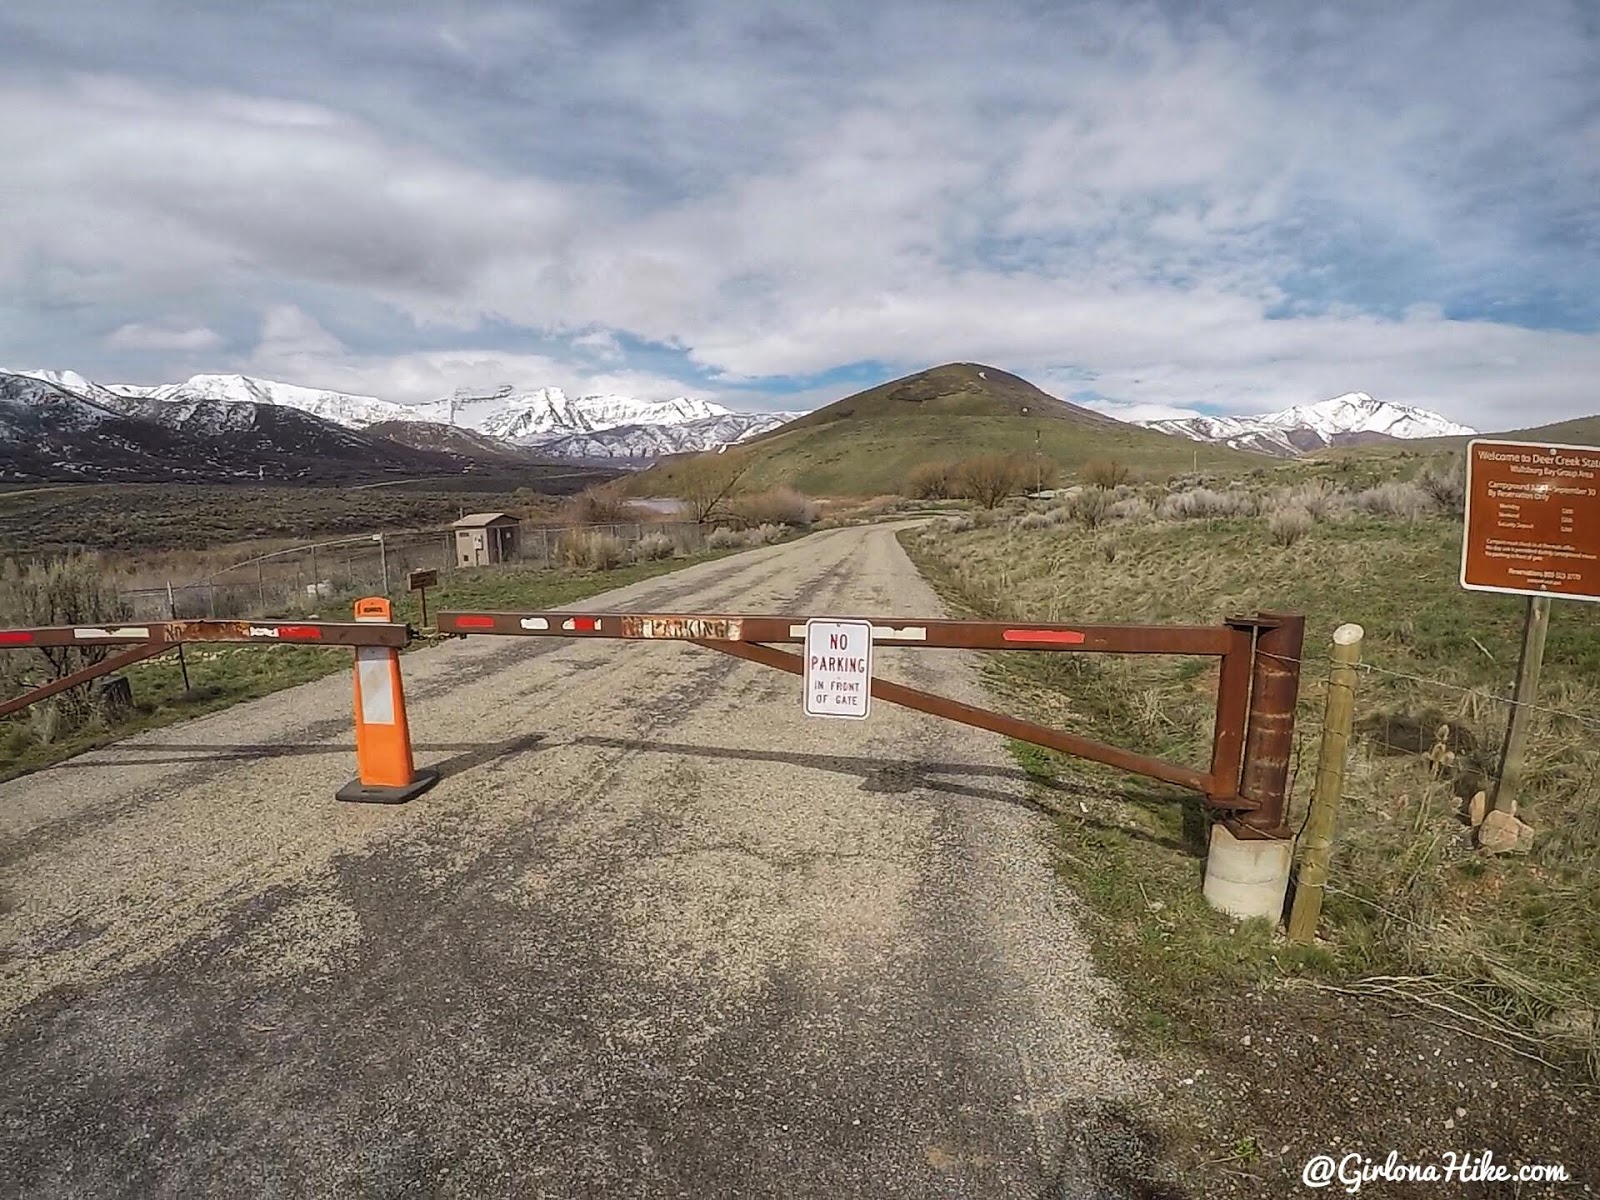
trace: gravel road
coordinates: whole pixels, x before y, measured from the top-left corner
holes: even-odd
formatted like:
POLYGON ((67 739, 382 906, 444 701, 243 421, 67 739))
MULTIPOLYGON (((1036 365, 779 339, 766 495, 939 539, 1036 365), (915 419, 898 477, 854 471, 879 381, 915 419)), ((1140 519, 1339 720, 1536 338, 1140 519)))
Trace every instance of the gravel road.
MULTIPOLYGON (((1047 828, 999 738, 882 704, 865 723, 804 718, 798 679, 689 645, 488 638, 450 643, 403 659, 418 762, 444 772, 435 790, 404 808, 347 806, 331 796, 353 774, 349 679, 343 674, 100 750, 0 787, 0 1192, 9 1196, 286 1196, 331 1195, 1080 1197, 1147 1194, 1117 1180, 1145 1148, 1119 1107, 1141 1089, 1099 1014, 1105 993, 1047 859, 1047 828)), ((829 531, 620 589, 578 608, 934 616, 942 609, 884 526, 829 531)), ((973 660, 960 652, 881 650, 879 672, 911 685, 982 703, 973 660)))

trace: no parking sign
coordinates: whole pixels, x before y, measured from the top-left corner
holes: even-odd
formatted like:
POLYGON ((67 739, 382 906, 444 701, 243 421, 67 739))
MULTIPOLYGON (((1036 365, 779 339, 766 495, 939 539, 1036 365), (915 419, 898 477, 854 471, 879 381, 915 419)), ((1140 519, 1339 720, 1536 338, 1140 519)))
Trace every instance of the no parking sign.
POLYGON ((866 621, 809 620, 805 625, 804 711, 811 716, 862 719, 868 717, 870 700, 872 625, 866 621))

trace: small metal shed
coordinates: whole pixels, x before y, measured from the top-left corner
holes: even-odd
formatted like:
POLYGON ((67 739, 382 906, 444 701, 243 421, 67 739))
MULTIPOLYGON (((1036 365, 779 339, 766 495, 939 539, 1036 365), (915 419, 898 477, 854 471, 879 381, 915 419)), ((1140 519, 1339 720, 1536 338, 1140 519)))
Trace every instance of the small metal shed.
POLYGON ((467 515, 452 523, 455 534, 456 565, 464 567, 488 565, 512 560, 517 554, 520 520, 508 514, 491 512, 467 515))

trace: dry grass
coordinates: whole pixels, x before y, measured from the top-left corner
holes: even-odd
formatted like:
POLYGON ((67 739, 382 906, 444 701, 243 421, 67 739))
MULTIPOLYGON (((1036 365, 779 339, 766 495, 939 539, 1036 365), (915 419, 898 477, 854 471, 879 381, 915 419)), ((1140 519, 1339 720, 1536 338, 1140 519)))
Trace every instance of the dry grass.
POLYGON ((651 561, 672 558, 678 551, 678 545, 671 536, 658 532, 644 535, 634 546, 634 557, 640 561, 651 561))
POLYGON ((806 528, 817 520, 819 509, 817 503, 791 487, 781 486, 767 491, 742 495, 733 502, 733 513, 736 519, 749 526, 773 525, 806 528))
POLYGON ((1415 482, 1390 481, 1362 491, 1354 497, 1353 504, 1358 511, 1372 515, 1394 517, 1414 521, 1438 510, 1428 492, 1415 482))
POLYGON ((1242 489, 1219 491, 1206 487, 1198 487, 1187 490, 1171 493, 1162 500, 1157 510, 1160 517, 1167 520, 1216 519, 1256 515, 1260 507, 1260 498, 1255 494, 1242 489))
MULTIPOLYGON (((1536 712, 1521 814, 1537 831, 1534 852, 1524 857, 1483 858, 1456 810, 1492 775, 1508 712, 1504 698, 1515 668, 1523 605, 1515 598, 1462 592, 1455 583, 1460 522, 1442 515, 1348 516, 1319 523, 1307 512, 1287 545, 1260 518, 1219 516, 1236 501, 1187 500, 1215 520, 1118 524, 1114 546, 1044 527, 967 528, 948 522, 903 536, 921 565, 958 605, 1004 619, 1205 622, 1254 608, 1304 611, 1310 623, 1295 759, 1291 821, 1300 820, 1314 774, 1325 680, 1321 657, 1335 626, 1353 620, 1367 628, 1366 661, 1381 672, 1362 673, 1358 694, 1358 721, 1333 867, 1324 945, 1299 957, 1259 944, 1267 978, 1313 961, 1348 977, 1370 972, 1436 977, 1557 1051, 1582 1056, 1600 1047, 1600 729, 1600 628, 1583 605, 1557 605, 1547 649, 1543 703, 1571 715, 1536 712), (1450 758, 1437 769, 1426 758, 1442 725, 1450 758)), ((1013 655, 997 658, 995 680, 1020 708, 1041 719, 1177 761, 1204 762, 1211 734, 1215 669, 1196 659, 1013 655)), ((1179 795, 1093 766, 1043 756, 1093 807, 1096 833, 1075 817, 1062 822, 1067 848, 1085 863, 1115 863, 1173 911, 1193 901, 1198 809, 1179 795)), ((1099 870, 1066 869, 1079 887, 1125 904, 1131 889, 1099 870)), ((1157 947, 1155 961, 1173 961, 1171 947, 1157 947)))
POLYGON ((1287 507, 1274 512, 1268 520, 1268 529, 1273 541, 1279 546, 1288 547, 1293 545, 1310 532, 1315 523, 1315 519, 1307 509, 1299 507, 1287 507))
POLYGON ((563 534, 557 542, 557 555, 562 563, 574 569, 584 571, 610 571, 626 563, 629 557, 628 543, 623 539, 607 532, 592 530, 574 530, 563 534))

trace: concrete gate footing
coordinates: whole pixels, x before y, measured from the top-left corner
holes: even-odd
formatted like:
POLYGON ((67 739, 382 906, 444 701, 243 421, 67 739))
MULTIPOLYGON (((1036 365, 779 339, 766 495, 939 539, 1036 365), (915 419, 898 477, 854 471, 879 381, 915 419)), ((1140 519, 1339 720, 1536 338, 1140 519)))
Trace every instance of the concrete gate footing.
POLYGON ((1290 873, 1293 839, 1246 840, 1237 838, 1221 822, 1212 824, 1202 893, 1213 908, 1240 919, 1263 917, 1275 926, 1281 919, 1290 873))

